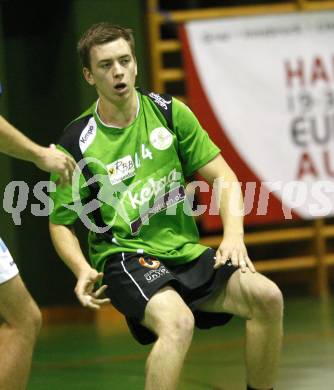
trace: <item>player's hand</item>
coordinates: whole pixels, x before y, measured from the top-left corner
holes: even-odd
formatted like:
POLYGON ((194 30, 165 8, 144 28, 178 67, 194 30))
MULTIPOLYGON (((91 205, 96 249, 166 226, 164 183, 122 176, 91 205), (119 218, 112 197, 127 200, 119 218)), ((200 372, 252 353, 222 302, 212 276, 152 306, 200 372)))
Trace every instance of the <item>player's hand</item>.
POLYGON ((246 272, 246 269, 249 268, 251 272, 256 272, 255 268, 248 256, 246 247, 243 239, 243 235, 237 234, 226 234, 223 239, 216 253, 216 259, 214 267, 216 269, 220 267, 226 263, 230 259, 234 267, 240 267, 241 272, 246 272))
POLYGON ((57 183, 63 186, 71 183, 73 172, 76 166, 75 162, 72 158, 61 151, 56 149, 55 145, 51 144, 49 148, 41 148, 41 152, 35 162, 36 166, 42 170, 49 172, 58 173, 60 177, 57 183))
POLYGON ((110 303, 110 298, 99 298, 103 293, 107 287, 106 285, 102 285, 98 290, 94 291, 95 282, 96 283, 101 281, 103 277, 103 273, 99 273, 94 269, 90 268, 85 270, 79 275, 75 290, 76 295, 81 304, 85 307, 96 310, 99 310, 101 306, 110 303))

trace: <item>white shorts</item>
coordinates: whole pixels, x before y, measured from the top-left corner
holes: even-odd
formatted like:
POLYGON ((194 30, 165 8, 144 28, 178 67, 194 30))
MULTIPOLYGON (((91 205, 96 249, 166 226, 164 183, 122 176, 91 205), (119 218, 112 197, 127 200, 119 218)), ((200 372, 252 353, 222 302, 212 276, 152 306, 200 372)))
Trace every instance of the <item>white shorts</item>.
POLYGON ((8 249, 0 237, 0 284, 1 284, 11 279, 19 273, 18 269, 8 249))

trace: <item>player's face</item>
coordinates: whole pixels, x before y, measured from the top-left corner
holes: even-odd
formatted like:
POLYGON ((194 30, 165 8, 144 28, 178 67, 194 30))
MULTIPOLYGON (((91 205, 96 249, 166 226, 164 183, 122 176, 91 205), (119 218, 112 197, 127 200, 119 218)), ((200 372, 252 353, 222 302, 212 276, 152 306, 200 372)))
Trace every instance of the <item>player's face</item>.
POLYGON ((124 101, 130 98, 134 91, 135 81, 137 74, 137 65, 128 42, 122 38, 117 39, 117 40, 100 45, 92 47, 90 53, 90 57, 91 69, 84 68, 84 75, 89 84, 96 86, 99 96, 113 103, 124 101))

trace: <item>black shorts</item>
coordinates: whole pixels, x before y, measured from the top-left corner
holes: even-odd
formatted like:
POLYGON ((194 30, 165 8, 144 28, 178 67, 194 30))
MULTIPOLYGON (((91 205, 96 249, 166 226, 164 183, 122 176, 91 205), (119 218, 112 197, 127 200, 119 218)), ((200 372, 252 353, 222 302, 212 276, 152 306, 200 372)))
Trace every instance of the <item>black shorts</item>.
POLYGON ((108 286, 106 293, 115 308, 125 315, 129 327, 136 340, 143 344, 148 344, 156 340, 156 335, 140 324, 143 318, 146 305, 150 298, 165 285, 171 285, 179 294, 194 314, 195 324, 198 328, 205 329, 225 324, 232 318, 232 314, 222 313, 211 313, 195 310, 199 305, 211 296, 223 286, 237 268, 229 261, 223 266, 216 270, 213 267, 215 260, 214 258, 216 251, 210 248, 193 261, 180 265, 174 265, 152 257, 136 253, 120 253, 113 256, 105 263, 103 283, 108 286))

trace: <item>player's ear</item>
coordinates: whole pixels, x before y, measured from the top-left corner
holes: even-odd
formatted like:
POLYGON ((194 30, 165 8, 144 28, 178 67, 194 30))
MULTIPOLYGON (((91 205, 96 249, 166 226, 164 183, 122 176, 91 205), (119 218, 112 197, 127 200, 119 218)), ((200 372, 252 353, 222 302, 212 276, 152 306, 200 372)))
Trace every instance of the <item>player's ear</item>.
POLYGON ((93 76, 92 73, 89 68, 85 67, 83 69, 83 74, 85 79, 91 86, 95 85, 95 81, 93 76))

